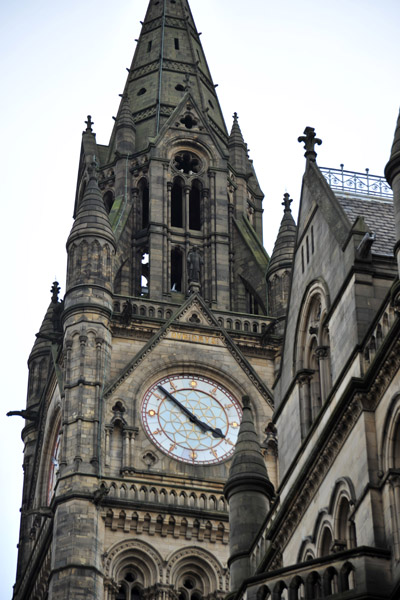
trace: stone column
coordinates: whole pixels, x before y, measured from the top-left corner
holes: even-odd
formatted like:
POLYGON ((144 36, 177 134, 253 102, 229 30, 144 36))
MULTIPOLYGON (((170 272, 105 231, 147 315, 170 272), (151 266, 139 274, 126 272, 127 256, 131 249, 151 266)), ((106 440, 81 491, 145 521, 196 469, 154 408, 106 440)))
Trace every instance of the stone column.
POLYGON ((321 398, 322 404, 326 401, 328 394, 330 390, 331 382, 330 367, 329 346, 320 346, 316 348, 316 355, 318 362, 319 366, 320 380, 321 398))
POLYGON ((183 226, 185 230, 186 233, 190 232, 189 231, 189 215, 190 199, 190 195, 191 187, 189 186, 184 186, 183 191, 184 191, 183 208, 183 226))
POLYGON ((304 370, 299 373, 297 377, 299 388, 300 407, 301 429, 301 434, 302 440, 304 440, 311 426, 312 422, 311 395, 310 384, 312 377, 313 371, 309 370, 304 370))

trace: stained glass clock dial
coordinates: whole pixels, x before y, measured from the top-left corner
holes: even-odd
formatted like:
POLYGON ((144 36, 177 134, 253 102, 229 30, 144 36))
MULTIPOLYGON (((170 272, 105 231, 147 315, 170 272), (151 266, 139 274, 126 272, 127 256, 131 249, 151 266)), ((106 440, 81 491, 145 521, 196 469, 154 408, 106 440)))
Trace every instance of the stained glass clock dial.
POLYGON ((152 385, 145 394, 142 406, 142 419, 145 430, 156 446, 165 453, 180 461, 195 464, 214 464, 228 459, 233 453, 238 434, 242 411, 239 403, 229 391, 220 384, 206 377, 194 375, 171 375, 163 378, 152 385))

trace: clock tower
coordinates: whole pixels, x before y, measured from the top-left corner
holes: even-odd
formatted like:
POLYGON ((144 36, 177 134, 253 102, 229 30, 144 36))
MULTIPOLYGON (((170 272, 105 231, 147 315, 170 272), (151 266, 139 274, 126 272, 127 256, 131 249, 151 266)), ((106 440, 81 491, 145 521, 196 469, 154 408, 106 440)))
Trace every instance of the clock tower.
MULTIPOLYGON (((229 522, 224 491, 242 419, 244 396, 251 398, 251 414, 271 483, 276 484, 276 455, 273 437, 271 388, 280 344, 276 318, 268 315, 266 278, 269 260, 262 244, 262 193, 235 113, 228 133, 188 0, 150 0, 108 145, 97 144, 93 120, 88 117, 82 139, 73 226, 67 242, 68 266, 65 300, 59 301, 57 285, 29 360, 30 374, 25 427, 24 484, 17 578, 13 599, 195 600, 223 598, 228 591, 229 522)), ((272 484, 264 488, 272 495, 272 484)))

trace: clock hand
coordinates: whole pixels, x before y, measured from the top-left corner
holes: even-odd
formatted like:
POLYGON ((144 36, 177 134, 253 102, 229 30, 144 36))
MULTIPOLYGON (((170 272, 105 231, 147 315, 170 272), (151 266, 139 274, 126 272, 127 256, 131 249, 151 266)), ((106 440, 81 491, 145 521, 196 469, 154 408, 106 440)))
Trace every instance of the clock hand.
POLYGON ((219 437, 224 438, 225 436, 219 428, 213 428, 206 423, 200 421, 198 417, 188 409, 180 402, 169 392, 163 387, 159 384, 158 389, 161 391, 182 410, 188 417, 190 421, 196 424, 205 432, 210 431, 215 438, 219 437))

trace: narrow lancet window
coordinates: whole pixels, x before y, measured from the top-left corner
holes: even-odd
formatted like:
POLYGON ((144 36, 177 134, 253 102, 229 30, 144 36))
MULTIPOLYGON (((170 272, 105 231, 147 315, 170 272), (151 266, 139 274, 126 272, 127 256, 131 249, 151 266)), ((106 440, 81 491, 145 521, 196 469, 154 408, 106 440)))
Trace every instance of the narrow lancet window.
POLYGON ((171 292, 181 292, 182 290, 183 261, 183 254, 179 248, 174 248, 171 253, 171 292))
POLYGON ((171 223, 172 227, 176 227, 181 228, 183 227, 183 181, 178 177, 174 182, 172 189, 171 196, 171 223))
POLYGON ((194 230, 201 231, 201 185, 199 181, 194 181, 190 192, 189 201, 189 229, 194 230))
POLYGON ((144 178, 139 184, 139 195, 141 207, 141 224, 143 229, 147 228, 149 224, 149 190, 148 183, 144 178))

